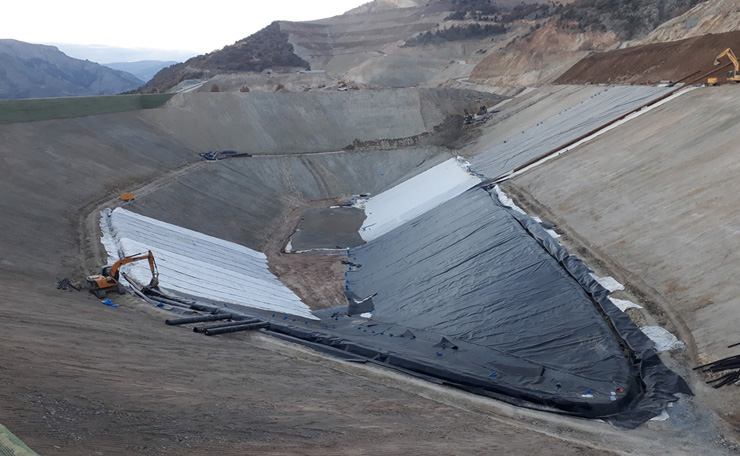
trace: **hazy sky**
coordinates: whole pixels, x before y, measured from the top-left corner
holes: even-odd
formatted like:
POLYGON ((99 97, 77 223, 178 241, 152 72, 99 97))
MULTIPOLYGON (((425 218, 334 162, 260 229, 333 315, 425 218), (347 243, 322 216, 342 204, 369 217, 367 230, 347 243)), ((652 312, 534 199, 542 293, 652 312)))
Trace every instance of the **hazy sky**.
POLYGON ((278 20, 306 21, 339 15, 370 0, 290 0, 258 1, 254 0, 201 2, 194 3, 181 0, 128 0, 120 3, 101 0, 22 0, 4 2, 0 30, 0 38, 9 38, 32 43, 65 43, 122 47, 194 51, 197 55, 209 52, 233 43, 278 20))

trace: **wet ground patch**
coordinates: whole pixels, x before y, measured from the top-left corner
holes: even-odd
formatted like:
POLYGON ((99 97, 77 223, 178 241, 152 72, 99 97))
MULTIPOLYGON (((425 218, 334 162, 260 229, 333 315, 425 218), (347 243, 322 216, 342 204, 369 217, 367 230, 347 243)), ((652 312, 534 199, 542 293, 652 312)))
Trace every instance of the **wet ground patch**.
POLYGON ((296 252, 311 250, 323 250, 344 249, 361 245, 365 242, 358 233, 365 218, 365 211, 358 208, 346 206, 335 206, 320 208, 309 208, 305 210, 291 238, 290 248, 285 250, 296 252))

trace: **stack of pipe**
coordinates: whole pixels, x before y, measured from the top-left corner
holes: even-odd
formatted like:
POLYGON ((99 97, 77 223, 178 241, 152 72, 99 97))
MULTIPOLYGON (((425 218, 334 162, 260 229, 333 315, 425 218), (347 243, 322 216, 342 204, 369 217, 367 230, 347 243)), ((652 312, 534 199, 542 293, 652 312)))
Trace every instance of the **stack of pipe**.
POLYGON ((711 373, 721 372, 729 370, 735 370, 718 378, 707 381, 708 384, 713 384, 713 388, 719 388, 726 385, 740 381, 740 359, 740 355, 734 356, 722 359, 694 368, 694 370, 701 369, 702 372, 713 372, 711 373))

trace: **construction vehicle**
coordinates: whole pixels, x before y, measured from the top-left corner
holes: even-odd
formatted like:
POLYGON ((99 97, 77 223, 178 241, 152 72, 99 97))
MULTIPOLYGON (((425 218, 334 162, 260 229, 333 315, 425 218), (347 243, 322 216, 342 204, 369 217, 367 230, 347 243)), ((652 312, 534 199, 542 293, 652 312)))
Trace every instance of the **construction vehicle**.
POLYGON ((721 53, 717 56, 714 62, 715 66, 720 64, 720 59, 726 56, 729 58, 734 66, 734 70, 728 72, 727 77, 727 81, 740 82, 740 63, 735 55, 731 49, 727 48, 721 53))
POLYGON ((125 257, 117 261, 111 266, 106 266, 102 268, 101 274, 88 276, 87 280, 90 290, 96 297, 101 299, 105 298, 108 291, 116 290, 120 294, 125 294, 125 289, 119 281, 119 270, 123 265, 137 261, 144 260, 148 260, 152 274, 152 278, 150 282, 147 286, 150 288, 154 288, 158 287, 158 281, 159 273, 152 252, 148 251, 147 255, 143 253, 125 257))

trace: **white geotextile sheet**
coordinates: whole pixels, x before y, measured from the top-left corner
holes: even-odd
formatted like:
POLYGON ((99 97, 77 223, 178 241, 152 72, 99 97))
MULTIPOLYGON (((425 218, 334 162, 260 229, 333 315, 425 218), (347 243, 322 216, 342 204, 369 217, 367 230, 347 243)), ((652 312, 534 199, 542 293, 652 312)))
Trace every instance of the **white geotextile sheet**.
POLYGON ((600 284, 604 288, 611 292, 624 290, 624 286, 611 276, 607 276, 601 277, 594 273, 590 273, 590 276, 600 284))
POLYGON ((645 326, 640 328, 643 333, 655 343, 655 349, 660 352, 680 349, 681 350, 686 348, 684 343, 680 341, 672 334, 665 329, 659 326, 645 326))
POLYGON ((485 152, 471 159, 471 169, 489 178, 497 178, 536 158, 569 142, 637 108, 642 105, 663 95, 674 88, 617 86, 608 87, 576 105, 565 108, 556 115, 548 119, 533 119, 530 127, 524 127, 520 133, 508 138, 502 138, 501 142, 485 152))
MULTIPOLYGON (((160 273, 160 284, 163 288, 224 302, 314 319, 310 309, 290 290, 281 283, 268 269, 266 255, 240 245, 140 215, 122 208, 104 212, 101 219, 102 241, 109 255, 109 265, 123 257, 152 250, 160 273)), ((152 277, 147 261, 139 261, 124 266, 122 270, 141 283, 147 284, 152 277)))
POLYGON ((627 300, 610 297, 610 301, 618 307, 623 312, 630 308, 642 309, 643 307, 631 301, 627 300))
POLYGON ((364 241, 370 241, 419 216, 480 183, 480 179, 470 174, 467 169, 467 163, 460 160, 452 158, 384 192, 370 198, 358 206, 364 206, 366 218, 359 232, 364 241))

